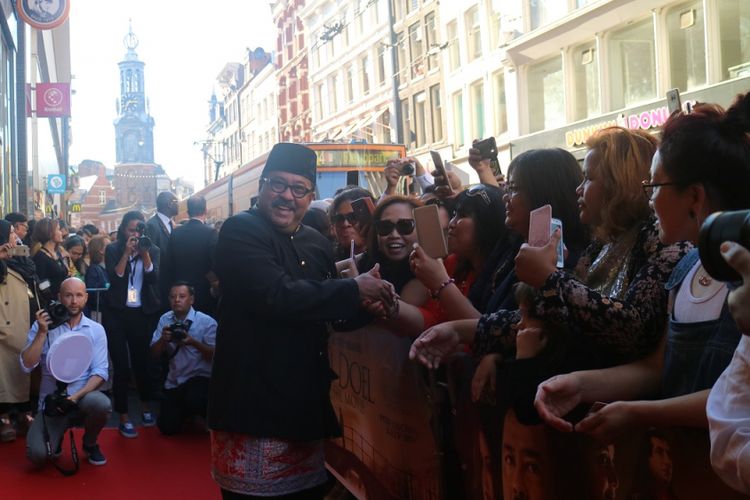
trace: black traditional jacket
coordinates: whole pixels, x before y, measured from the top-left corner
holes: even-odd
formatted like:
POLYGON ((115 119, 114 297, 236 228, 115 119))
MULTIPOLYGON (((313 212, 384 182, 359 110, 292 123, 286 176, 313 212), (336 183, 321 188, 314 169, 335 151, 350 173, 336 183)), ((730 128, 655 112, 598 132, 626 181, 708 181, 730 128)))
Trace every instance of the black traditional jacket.
POLYGON ((360 303, 358 287, 354 280, 330 279, 336 276, 331 244, 316 230, 302 226, 293 234, 280 233, 256 208, 229 218, 222 226, 216 250, 216 269, 222 292, 222 301, 219 308, 217 337, 209 397, 209 427, 214 430, 234 432, 260 437, 271 437, 295 440, 312 440, 340 435, 339 427, 329 396, 330 383, 335 376, 329 365, 326 321, 354 318, 360 303))

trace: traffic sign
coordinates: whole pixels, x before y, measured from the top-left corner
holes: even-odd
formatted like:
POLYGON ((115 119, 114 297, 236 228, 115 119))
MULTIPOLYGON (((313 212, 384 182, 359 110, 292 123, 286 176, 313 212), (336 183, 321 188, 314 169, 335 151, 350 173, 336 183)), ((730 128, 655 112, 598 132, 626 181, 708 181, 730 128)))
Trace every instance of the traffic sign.
POLYGON ((66 190, 66 176, 63 174, 49 174, 47 177, 47 192, 51 194, 64 194, 66 190))

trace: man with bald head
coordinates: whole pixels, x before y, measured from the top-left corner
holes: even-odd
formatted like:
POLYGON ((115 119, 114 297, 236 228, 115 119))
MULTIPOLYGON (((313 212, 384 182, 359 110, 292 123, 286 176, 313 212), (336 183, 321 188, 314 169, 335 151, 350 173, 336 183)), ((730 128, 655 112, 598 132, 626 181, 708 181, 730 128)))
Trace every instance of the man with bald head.
POLYGON ((43 308, 36 313, 36 320, 29 331, 26 345, 20 355, 22 370, 30 372, 41 363, 41 381, 39 403, 39 413, 27 435, 27 456, 34 464, 43 465, 47 459, 54 460, 62 451, 62 438, 68 428, 80 425, 84 426, 83 449, 92 465, 104 465, 106 460, 97 443, 97 438, 107 421, 111 412, 111 404, 108 397, 97 390, 108 378, 107 342, 105 331, 101 325, 84 316, 82 312, 88 297, 84 283, 79 278, 68 278, 62 282, 58 298, 70 315, 69 319, 57 325, 53 324, 49 315, 43 308), (50 348, 59 339, 72 335, 83 335, 91 341, 93 354, 86 370, 79 378, 67 385, 66 389, 68 404, 55 406, 62 409, 69 407, 66 411, 55 412, 53 407, 47 408, 47 396, 55 392, 57 382, 49 371, 46 360, 50 348))

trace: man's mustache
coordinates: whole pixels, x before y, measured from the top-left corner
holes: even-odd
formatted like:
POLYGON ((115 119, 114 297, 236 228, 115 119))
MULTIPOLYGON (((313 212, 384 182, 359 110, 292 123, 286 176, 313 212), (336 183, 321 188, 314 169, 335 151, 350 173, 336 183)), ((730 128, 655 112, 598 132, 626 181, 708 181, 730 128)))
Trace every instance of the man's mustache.
POLYGON ((294 210, 295 206, 293 202, 288 202, 284 200, 280 200, 276 199, 278 200, 273 201, 271 205, 273 209, 278 207, 285 208, 290 210, 294 210))

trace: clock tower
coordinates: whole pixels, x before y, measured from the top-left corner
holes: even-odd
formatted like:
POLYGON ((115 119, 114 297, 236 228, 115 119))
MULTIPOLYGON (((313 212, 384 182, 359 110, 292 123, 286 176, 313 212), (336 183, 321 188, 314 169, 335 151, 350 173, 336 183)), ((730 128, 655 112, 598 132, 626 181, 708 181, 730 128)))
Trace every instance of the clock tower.
POLYGON ((114 121, 116 136, 116 164, 136 163, 143 164, 150 164, 154 163, 153 140, 153 134, 154 120, 149 114, 146 103, 144 71, 144 63, 139 60, 135 50, 138 45, 138 40, 130 25, 129 32, 123 40, 127 51, 124 60, 119 63, 120 77, 120 97, 117 104, 117 117, 114 121))

